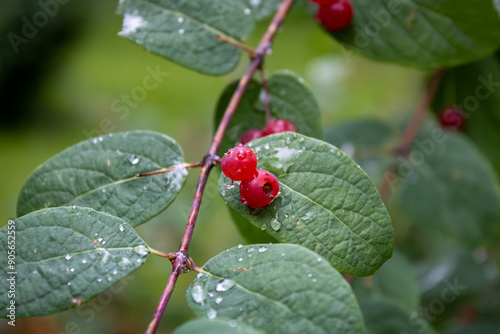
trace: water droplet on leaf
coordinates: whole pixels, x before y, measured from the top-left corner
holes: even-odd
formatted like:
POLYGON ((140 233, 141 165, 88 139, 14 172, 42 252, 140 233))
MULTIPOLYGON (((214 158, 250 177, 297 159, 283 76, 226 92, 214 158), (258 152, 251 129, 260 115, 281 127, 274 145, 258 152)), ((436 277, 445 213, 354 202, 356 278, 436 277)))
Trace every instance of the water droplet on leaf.
POLYGON ((139 157, 135 156, 137 155, 132 154, 129 158, 129 160, 128 158, 129 162, 133 165, 135 165, 140 162, 138 161, 140 160, 139 157))
POLYGON ((236 283, 232 280, 228 279, 224 279, 220 281, 219 281, 217 285, 216 290, 220 292, 227 291, 234 287, 236 283))
POLYGON ((206 297, 204 293, 203 288, 201 285, 197 284, 198 285, 194 285, 192 291, 191 296, 193 300, 194 301, 198 304, 204 305, 206 298, 206 297))
POLYGON ((212 320, 216 318, 217 316, 217 311, 214 309, 210 309, 207 313, 207 315, 208 319, 212 320))

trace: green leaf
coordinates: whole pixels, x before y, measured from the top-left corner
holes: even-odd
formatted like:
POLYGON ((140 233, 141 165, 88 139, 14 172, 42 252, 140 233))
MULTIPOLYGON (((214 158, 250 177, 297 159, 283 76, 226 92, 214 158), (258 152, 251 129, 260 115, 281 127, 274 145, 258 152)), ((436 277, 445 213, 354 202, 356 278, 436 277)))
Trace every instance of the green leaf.
POLYGON ((133 226, 143 223, 165 210, 175 198, 186 180, 187 172, 182 168, 163 174, 148 177, 136 178, 135 174, 181 165, 183 161, 182 151, 176 142, 167 136, 149 131, 135 131, 133 132, 119 133, 87 140, 70 147, 39 166, 31 175, 23 186, 19 196, 17 214, 21 216, 33 211, 49 207, 66 206, 74 205, 93 208, 99 211, 103 211, 124 219, 133 226))
POLYGON ((390 301, 405 310, 409 311, 413 311, 417 310, 420 302, 420 293, 417 278, 409 262, 400 253, 395 252, 392 258, 387 261, 372 277, 360 278, 355 278, 352 283, 353 289, 359 301, 370 299, 376 297, 390 301))
POLYGON ((453 66, 466 63, 483 57, 494 52, 500 44, 498 33, 500 29, 500 20, 492 1, 476 1, 472 3, 467 0, 442 0, 438 1, 428 0, 396 1, 392 0, 353 0, 355 14, 352 24, 346 28, 332 33, 341 43, 354 51, 344 50, 344 54, 349 57, 355 52, 378 61, 389 62, 424 69, 431 69, 446 66, 453 66))
POLYGON ((465 118, 465 133, 478 147, 492 163, 498 176, 500 176, 500 157, 497 144, 500 140, 500 55, 494 55, 471 64, 451 69, 446 72, 434 103, 434 108, 438 112, 444 108, 455 105, 461 109, 465 118))
MULTIPOLYGON (((299 133, 320 139, 323 137, 323 130, 321 126, 319 107, 315 98, 310 89, 300 77, 293 73, 288 71, 273 74, 268 80, 271 108, 271 116, 274 118, 283 118, 289 120, 295 124, 299 133)), ((218 152, 222 154, 239 143, 241 135, 247 130, 251 128, 264 128, 265 124, 265 111, 264 96, 262 90, 262 85, 255 81, 251 81, 247 90, 231 122, 218 152)), ((228 86, 219 100, 216 112, 215 123, 217 127, 222 118, 231 98, 237 86, 237 82, 228 86)))
POLYGON ((104 291, 142 265, 150 254, 146 244, 124 220, 89 208, 82 208, 74 206, 45 209, 34 212, 19 218, 0 229, 0 255, 7 260, 7 252, 13 249, 9 241, 15 230, 15 266, 11 269, 4 260, 0 278, 0 292, 4 298, 0 299, 0 307, 5 310, 10 300, 6 298, 9 289, 7 278, 13 277, 9 272, 15 271, 16 285, 15 297, 16 305, 16 317, 27 317, 47 315, 65 310, 89 299, 104 291))
POLYGON ((187 291, 186 298, 189 306, 197 316, 211 319, 234 320, 274 334, 284 333, 288 334, 301 333, 364 333, 363 322, 359 308, 350 287, 340 274, 328 264, 326 260, 314 253, 297 245, 268 244, 260 245, 238 246, 218 255, 207 262, 200 273, 187 291))
POLYGON ((432 334, 436 333, 428 322, 416 312, 409 312, 386 300, 374 298, 360 304, 363 314, 368 334, 432 334))
POLYGON ((420 131, 415 141, 415 145, 408 159, 400 159, 398 167, 399 172, 403 179, 394 190, 391 196, 390 207, 395 209, 415 223, 433 229, 437 229, 446 235, 456 239, 473 248, 492 245, 498 238, 500 230, 500 193, 498 187, 498 180, 487 159, 461 134, 451 131, 444 131, 438 128, 433 124, 429 124, 420 131))
POLYGON ((316 252, 327 259, 340 271, 357 276, 371 276, 392 254, 393 232, 390 218, 375 187, 367 175, 344 153, 330 144, 298 134, 288 132, 262 138, 248 144, 255 152, 258 158, 258 168, 263 168, 276 175, 280 183, 280 195, 262 211, 256 212, 240 202, 239 190, 237 186, 231 189, 224 188, 231 182, 222 174, 219 183, 219 190, 228 205, 255 226, 264 230, 280 242, 299 244, 316 252))
POLYGON ((119 34, 151 51, 186 67, 206 74, 219 75, 229 72, 237 65, 242 51, 230 44, 219 39, 216 35, 221 35, 228 39, 240 42, 249 37, 254 28, 254 22, 250 12, 242 0, 213 0, 209 1, 199 0, 122 0, 118 7, 118 12, 124 16, 123 27, 119 34))
POLYGON ((270 17, 275 14, 280 4, 284 1, 280 0, 244 0, 256 20, 262 20, 266 18, 270 17))
POLYGON ((195 319, 184 324, 173 332, 173 334, 264 334, 265 332, 257 330, 251 327, 233 320, 227 321, 203 319, 195 319))

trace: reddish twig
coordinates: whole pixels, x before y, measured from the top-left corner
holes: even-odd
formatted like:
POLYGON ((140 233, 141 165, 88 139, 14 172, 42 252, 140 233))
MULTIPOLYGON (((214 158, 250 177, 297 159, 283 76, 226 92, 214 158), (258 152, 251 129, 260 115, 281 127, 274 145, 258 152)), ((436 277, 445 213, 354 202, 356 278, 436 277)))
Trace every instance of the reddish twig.
MULTIPOLYGON (((436 93, 444 73, 444 70, 436 70, 433 74, 427 85, 425 90, 416 108, 403 133, 399 143, 394 151, 396 155, 405 157, 410 153, 412 145, 429 109, 433 99, 436 93)), ((394 163, 387 171, 379 191, 381 197, 384 202, 386 202, 391 191, 397 173, 398 167, 397 163, 394 163)))
POLYGON ((197 219, 204 190, 210 173, 214 165, 214 161, 218 159, 217 154, 223 138, 231 120, 236 110, 251 79, 262 64, 268 48, 285 18, 295 0, 284 0, 262 38, 248 67, 230 101, 212 141, 209 149, 203 160, 198 182, 196 188, 192 206, 187 223, 184 235, 176 257, 172 260, 173 268, 156 310, 145 334, 150 334, 155 333, 166 306, 169 300, 179 275, 187 268, 197 268, 192 262, 187 254, 197 219))

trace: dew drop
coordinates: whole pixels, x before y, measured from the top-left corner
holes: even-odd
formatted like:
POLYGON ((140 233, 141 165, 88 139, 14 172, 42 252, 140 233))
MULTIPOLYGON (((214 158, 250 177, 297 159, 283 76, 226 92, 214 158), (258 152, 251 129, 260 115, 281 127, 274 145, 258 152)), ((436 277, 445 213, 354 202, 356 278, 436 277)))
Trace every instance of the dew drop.
POLYGON ((228 325, 233 328, 237 327, 238 323, 236 320, 232 319, 233 320, 229 320, 228 325))
POLYGON ((313 282, 315 283, 317 280, 316 278, 313 278, 312 281, 313 282))
POLYGON ((98 137, 99 142, 102 142, 103 141, 103 137, 99 136, 101 137, 98 137))
POLYGON ((34 250, 33 248, 33 253, 36 254, 38 254, 38 250, 35 248, 34 250))
POLYGON ((132 263, 128 258, 122 257, 121 261, 118 264, 118 265, 123 267, 126 266, 130 266, 132 263))
POLYGON ((76 209, 76 205, 74 205, 73 204, 72 209, 76 209))
POLYGON ((149 253, 149 251, 147 247, 143 245, 140 245, 134 248, 134 252, 140 256, 143 257, 147 256, 149 253))
POLYGON ((255 7, 260 5, 261 1, 262 0, 251 0, 249 1, 250 5, 255 7))
POLYGON ((73 257, 69 254, 70 253, 66 254, 65 259, 68 260, 69 260, 73 257))
POLYGON ((214 309, 210 309, 207 313, 207 318, 211 320, 215 319, 217 316, 217 311, 214 309))
POLYGON ((243 244, 240 244, 236 247, 239 249, 243 248, 244 247, 243 244))
POLYGON ((177 23, 183 23, 184 22, 184 18, 182 17, 178 17, 177 21, 179 22, 177 23))
POLYGON ((201 285, 197 284, 198 285, 194 285, 191 294, 191 296, 194 302, 195 302, 198 304, 204 305, 206 298, 205 294, 204 293, 203 288, 201 285))
POLYGON ((266 49, 266 54, 268 55, 272 55, 273 53, 273 49, 270 47, 266 49))
POLYGON ((139 157, 135 156, 137 155, 132 154, 131 156, 130 154, 129 160, 128 158, 129 162, 133 165, 137 165, 135 164, 139 163, 139 159, 140 161, 139 157))
POLYGON ((261 229, 260 227, 261 231, 265 231, 267 228, 266 224, 261 225, 261 229))
POLYGON ((97 281, 98 283, 102 282, 103 278, 99 277, 98 279, 97 277, 97 281))
POLYGON ((322 260, 323 259, 319 258, 318 257, 317 262, 322 262, 322 260))
POLYGON ((250 8, 246 8, 244 11, 244 12, 246 15, 250 15, 251 13, 251 9, 250 8))
POLYGON ((247 251, 247 253, 251 253, 254 252, 255 249, 253 248, 248 248, 247 251))
POLYGON ((75 270, 76 269, 72 268, 71 267, 70 272, 74 272, 75 270))
POLYGON ((232 280, 228 279, 224 279, 220 281, 219 281, 217 285, 216 290, 220 292, 227 291, 234 287, 236 283, 232 280))
POLYGON ((285 255, 285 253, 282 253, 281 256, 284 257, 285 255))
POLYGON ((214 297, 214 293, 209 292, 208 295, 210 298, 214 297))
POLYGON ((98 140, 99 139, 95 138, 91 141, 95 144, 97 144, 98 140))
POLYGON ((263 253, 267 251, 269 249, 264 246, 261 246, 258 250, 259 253, 263 253))
POLYGON ((238 261, 241 262, 243 261, 243 258, 239 258, 238 261))
POLYGON ((81 263, 84 264, 88 263, 87 262, 87 260, 86 259, 82 259, 81 263))
POLYGON ((68 282, 67 285, 70 286, 71 286, 71 282, 68 282))
POLYGON ((38 274, 40 273, 36 270, 35 269, 32 273, 36 275, 37 274, 38 274))
POLYGON ((307 275, 310 279, 312 277, 312 273, 310 273, 307 275))
POLYGON ((116 275, 118 273, 117 270, 118 269, 114 269, 112 272, 113 275, 116 275))
POLYGON ((181 29, 178 29, 178 33, 182 35, 183 33, 184 35, 185 30, 183 28, 179 28, 181 29))
POLYGON ((220 304, 223 300, 223 298, 222 297, 218 297, 215 299, 215 303, 218 304, 220 304))
POLYGON ((123 224, 120 224, 119 226, 119 230, 122 232, 124 232, 125 228, 124 228, 123 224))
POLYGON ((279 231, 281 228, 281 223, 279 221, 275 220, 274 219, 271 223, 271 228, 275 231, 279 231))

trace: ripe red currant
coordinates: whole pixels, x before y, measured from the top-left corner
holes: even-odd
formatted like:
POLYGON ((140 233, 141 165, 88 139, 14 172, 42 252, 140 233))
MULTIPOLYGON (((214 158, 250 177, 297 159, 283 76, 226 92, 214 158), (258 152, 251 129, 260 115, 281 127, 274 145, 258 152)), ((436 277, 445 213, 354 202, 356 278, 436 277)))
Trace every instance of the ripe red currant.
POLYGON ((443 128, 451 129, 460 131, 464 129, 465 123, 465 118, 462 111, 458 107, 450 106, 451 107, 444 108, 441 112, 439 116, 439 121, 443 128))
POLYGON ((316 20, 322 24, 326 29, 331 30, 338 30, 343 28, 347 26, 351 23, 353 16, 353 8, 352 3, 348 0, 339 0, 335 2, 325 5, 320 6, 316 15, 316 20))
POLYGON ((241 144, 245 144, 251 141, 259 138, 262 137, 262 130, 255 128, 254 128, 247 130, 241 137, 240 142, 241 144))
POLYGON ((316 3, 320 5, 326 5, 334 3, 338 1, 339 0, 309 0, 312 2, 316 3))
POLYGON ((224 174, 229 178, 234 181, 242 181, 246 179, 249 179, 254 177, 256 173, 257 162, 257 158, 253 150, 246 146, 239 144, 239 145, 229 150, 223 157, 221 163, 221 167, 224 174))
POLYGON ((253 209, 264 207, 270 204, 275 199, 279 192, 279 182, 275 175, 263 169, 258 169, 256 178, 243 180, 240 185, 240 189, 241 203, 246 204, 253 209))
POLYGON ((291 122, 287 120, 283 119, 273 119, 268 122, 266 126, 262 132, 262 136, 266 136, 271 134, 284 132, 289 131, 293 132, 297 132, 297 129, 295 125, 291 122))

